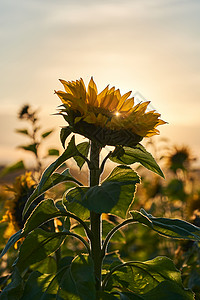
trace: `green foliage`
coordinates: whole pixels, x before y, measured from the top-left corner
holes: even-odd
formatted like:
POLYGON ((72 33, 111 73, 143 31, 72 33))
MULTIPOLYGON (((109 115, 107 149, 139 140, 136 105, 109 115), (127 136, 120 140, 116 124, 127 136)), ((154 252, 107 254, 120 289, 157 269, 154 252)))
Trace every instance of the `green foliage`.
POLYGON ((122 164, 130 165, 137 162, 144 166, 146 168, 159 175, 164 178, 164 175, 162 171, 153 157, 141 144, 137 144, 136 146, 132 147, 116 147, 115 151, 113 152, 109 158, 114 162, 122 164))
POLYGON ((67 169, 61 173, 56 173, 56 172, 51 175, 50 173, 49 176, 49 177, 44 178, 43 184, 42 181, 40 183, 31 195, 27 201, 25 206, 24 209, 23 215, 25 215, 25 214, 33 201, 48 190, 63 182, 68 181, 72 181, 78 183, 79 183, 76 179, 72 177, 73 176, 69 173, 69 169, 67 169))
MULTIPOLYGON (((125 244, 127 233, 124 225, 129 225, 130 230, 139 223, 163 236, 174 239, 184 239, 188 241, 200 241, 200 229, 192 224, 178 219, 171 219, 163 217, 154 217, 143 209, 130 211, 138 203, 134 200, 137 185, 140 181, 140 176, 129 166, 135 163, 139 163, 149 170, 163 177, 163 173, 151 154, 140 144, 133 147, 118 147, 99 162, 99 158, 102 147, 95 142, 83 142, 76 145, 73 135, 65 150, 43 173, 39 183, 27 201, 23 213, 25 215, 34 201, 35 207, 27 219, 23 228, 10 238, 1 255, 2 256, 18 241, 22 238, 18 256, 14 264, 12 278, 5 287, 0 295, 0 299, 32 300, 36 299, 47 300, 53 299, 62 300, 112 300, 119 299, 130 300, 134 299, 151 300, 164 299, 189 300, 194 299, 193 291, 183 288, 181 274, 169 258, 160 256, 144 262, 140 261, 123 262, 118 246, 125 244), (86 161, 89 170, 91 182, 89 186, 85 186, 69 173, 69 168, 61 172, 55 170, 62 167, 70 158, 74 159, 80 171, 86 161), (118 163, 104 180, 100 178, 108 158, 113 162, 118 163), (55 196, 58 188, 59 184, 59 195, 63 191, 62 199, 50 199, 48 192, 54 186, 55 196), (44 201, 35 201, 44 193, 44 201), (127 218, 129 211, 131 218, 127 218)), ((64 148, 67 137, 72 133, 69 126, 61 129, 60 139, 64 148)), ((187 286, 192 287, 199 284, 198 273, 194 269, 187 286)), ((30 145, 22 147, 37 154, 37 142, 33 150, 30 145)), ((40 137, 44 139, 51 134, 53 130, 42 133, 40 137)), ((49 155, 58 155, 57 149, 49 149, 49 155)), ((30 132, 23 129, 17 132, 30 136, 30 132)), ((142 236, 142 245, 148 246, 148 240, 142 236)), ((31 119, 35 122, 34 114, 30 114, 31 119)))
POLYGON ((66 233, 64 232, 54 233, 56 232, 48 232, 43 230, 39 228, 37 228, 28 235, 21 246, 20 249, 19 255, 17 260, 16 265, 21 273, 24 271, 30 266, 35 263, 41 261, 57 250, 61 245, 63 241, 66 237, 66 233))
POLYGON ((159 299, 174 299, 177 297, 176 299, 193 299, 193 295, 191 291, 184 290, 181 279, 181 274, 175 267, 172 261, 165 257, 158 257, 152 260, 144 262, 130 262, 119 265, 112 270, 111 271, 104 280, 104 284, 105 290, 115 292, 116 286, 118 291, 119 289, 126 296, 130 299, 134 299, 134 296, 139 296, 143 299, 157 299, 154 297, 159 297, 159 299))
POLYGON ((164 236, 173 238, 178 239, 183 239, 200 241, 200 228, 189 223, 178 219, 160 218, 153 217, 152 215, 145 213, 147 212, 143 209, 142 208, 141 212, 136 211, 132 211, 130 212, 132 216, 133 220, 143 224, 149 227, 160 234, 164 236))

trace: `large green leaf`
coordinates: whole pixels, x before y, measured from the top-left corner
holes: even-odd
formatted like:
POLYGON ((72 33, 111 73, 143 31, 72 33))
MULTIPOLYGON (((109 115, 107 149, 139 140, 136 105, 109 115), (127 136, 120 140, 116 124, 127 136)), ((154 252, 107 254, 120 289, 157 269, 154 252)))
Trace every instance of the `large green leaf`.
MULTIPOLYGON (((89 142, 83 142, 81 143, 76 146, 78 151, 84 156, 86 157, 88 156, 89 148, 90 145, 89 142)), ((74 158, 76 162, 80 169, 81 169, 85 162, 85 159, 83 157, 79 156, 75 156, 72 158, 74 158)))
POLYGON ((57 232, 59 233, 51 232, 47 232, 43 230, 38 228, 31 232, 26 238, 20 248, 20 250, 16 265, 20 271, 21 272, 31 265, 44 259, 49 255, 57 250, 61 245, 66 236, 66 232, 57 232))
POLYGON ((74 182, 78 184, 82 184, 78 181, 70 174, 69 169, 64 170, 61 174, 56 172, 54 173, 49 177, 47 179, 42 186, 39 184, 27 201, 24 208, 23 215, 24 216, 30 206, 33 201, 37 199, 37 198, 48 190, 57 185, 58 184, 68 181, 70 181, 74 182))
POLYGON ((97 213, 109 213, 111 210, 117 203, 119 199, 121 188, 120 184, 116 182, 106 182, 100 186, 94 186, 89 188, 83 197, 81 204, 88 209, 97 213))
POLYGON ((63 199, 63 203, 67 209, 69 211, 75 214, 80 218, 83 220, 84 220, 88 219, 90 215, 90 211, 82 205, 82 203, 84 196, 89 189, 89 187, 75 187, 68 191, 67 192, 64 196, 63 199))
POLYGON ((17 268, 14 268, 14 270, 12 276, 12 280, 3 290, 0 294, 0 299, 3 300, 17 300, 21 299, 21 296, 23 292, 23 281, 17 268))
POLYGON ((120 188, 120 193, 119 198, 116 205, 111 209, 110 213, 121 217, 125 219, 127 211, 128 210, 133 201, 136 187, 136 183, 140 183, 140 179, 136 172, 133 171, 130 167, 121 165, 123 166, 118 166, 112 170, 111 174, 103 181, 102 186, 102 188, 105 184, 109 183, 113 183, 117 184, 120 188))
POLYGON ((132 147, 117 147, 113 153, 108 158, 114 162, 122 164, 130 165, 137 162, 141 164, 146 168, 150 170, 164 178, 163 172, 162 171, 153 157, 141 144, 137 144, 136 146, 132 147))
POLYGON ((144 209, 141 209, 141 212, 135 211, 131 211, 132 218, 136 221, 145 225, 162 235, 176 239, 183 239, 200 241, 200 228, 192 224, 182 220, 177 219, 161 218, 154 217, 146 212, 144 209))
MULTIPOLYGON (((126 292, 128 299, 134 299, 134 294, 141 297, 141 299, 149 299, 153 300, 158 299, 176 299, 181 299, 186 300, 193 299, 193 295, 191 291, 185 290, 182 284, 180 272, 177 270, 173 263, 169 258, 165 257, 157 257, 157 258, 144 262, 128 262, 120 266, 122 267, 117 266, 108 280, 107 289, 113 292, 115 291, 115 287, 117 286, 117 290, 123 292, 126 297, 126 292), (169 298, 162 298, 162 296, 166 294, 162 292, 162 288, 168 293, 169 298), (162 282, 162 287, 161 287, 159 286, 162 282), (167 286, 169 290, 167 291, 167 286)), ((136 299, 140 299, 138 296, 136 299)))
POLYGON ((61 211, 56 207, 54 201, 51 199, 48 199, 41 201, 38 205, 34 210, 30 216, 27 220, 25 224, 23 229, 23 233, 26 235, 33 230, 40 226, 44 223, 54 218, 62 216, 66 216, 66 215, 63 210, 61 211))
POLYGON ((86 300, 90 299, 91 300, 95 300, 96 298, 95 279, 94 274, 94 270, 93 261, 90 256, 86 255, 79 255, 72 261, 71 268, 71 274, 76 286, 79 295, 81 300, 86 300))
MULTIPOLYGON (((43 299, 44 294, 47 288, 47 287, 51 281, 55 276, 55 274, 43 274, 37 271, 35 271, 31 273, 27 280, 24 288, 24 292, 22 298, 19 299, 21 300, 25 300, 29 299, 30 300, 43 299)), ((48 297, 50 297, 45 299, 56 299, 52 297, 52 294, 48 294, 48 297)))

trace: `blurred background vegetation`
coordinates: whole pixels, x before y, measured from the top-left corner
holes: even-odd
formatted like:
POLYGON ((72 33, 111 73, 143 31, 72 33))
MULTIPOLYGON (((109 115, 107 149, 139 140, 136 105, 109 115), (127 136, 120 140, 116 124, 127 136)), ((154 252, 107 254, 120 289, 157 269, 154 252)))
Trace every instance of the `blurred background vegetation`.
MULTIPOLYGON (((192 151, 188 145, 171 145, 169 139, 157 137, 145 140, 145 148, 153 155, 157 162, 161 167, 165 175, 164 179, 146 170, 141 166, 135 165, 136 170, 142 178, 142 183, 138 186, 134 203, 132 208, 138 210, 142 207, 149 213, 157 217, 178 218, 186 220, 200 227, 200 189, 199 185, 200 171, 196 163, 197 158, 193 156, 192 151)), ((27 128, 17 129, 15 133, 24 135, 29 143, 18 146, 25 151, 31 152, 33 157, 34 163, 32 167, 27 167, 23 160, 17 162, 10 166, 5 166, 1 168, 0 177, 0 233, 1 237, 0 244, 0 250, 3 249, 10 236, 23 227, 23 223, 21 215, 25 202, 34 189, 46 165, 46 161, 52 160, 59 155, 59 150, 55 148, 46 149, 45 155, 41 155, 41 150, 44 140, 53 133, 53 129, 45 131, 41 128, 38 110, 33 110, 31 106, 25 104, 21 109, 18 116, 19 120, 26 120, 27 124, 27 128)), ((109 248, 110 252, 117 257, 119 253, 123 260, 147 260, 153 258, 158 255, 166 255, 172 259, 182 274, 184 286, 192 289, 196 295, 196 299, 200 299, 200 254, 199 243, 190 241, 176 241, 164 238, 140 224, 135 224, 135 226, 126 227, 120 232, 114 235, 111 241, 109 248), (125 236, 126 244, 122 237, 125 236)), ((17 243, 3 258, 0 263, 0 285, 3 287, 9 276, 20 242, 17 243)), ((81 243, 69 237, 62 247, 61 253, 57 253, 56 256, 69 255, 73 256, 83 250, 81 243)), ((46 196, 52 199, 61 199, 63 193, 67 187, 73 186, 73 183, 66 183, 53 188, 46 196)), ((103 228, 105 232, 121 220, 117 217, 109 215, 103 215, 103 228)), ((81 173, 74 165, 70 165, 70 172, 80 181, 87 185, 87 174, 84 168, 81 173)), ((49 269, 53 269, 57 258, 52 256, 48 259, 49 269)), ((51 230, 57 230, 61 224, 58 219, 54 224, 48 224, 51 230)), ((75 222, 74 227, 74 232, 81 232, 79 227, 75 222)), ((37 201, 41 201, 44 197, 40 197, 37 201)), ((109 167, 107 172, 104 176, 108 175, 109 167)), ((32 266, 33 269, 37 267, 39 266, 32 266)))

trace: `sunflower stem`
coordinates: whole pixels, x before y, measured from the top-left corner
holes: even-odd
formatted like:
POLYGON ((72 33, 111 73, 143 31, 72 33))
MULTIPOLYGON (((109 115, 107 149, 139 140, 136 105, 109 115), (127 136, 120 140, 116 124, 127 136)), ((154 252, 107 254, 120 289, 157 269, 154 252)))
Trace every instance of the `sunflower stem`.
MULTIPOLYGON (((97 291, 101 290, 102 278, 101 274, 102 268, 102 258, 101 254, 102 244, 102 227, 101 214, 97 213, 91 211, 90 216, 90 222, 91 230, 93 238, 89 241, 91 241, 91 251, 92 257, 94 264, 94 268, 96 283, 96 289, 97 291)), ((92 141, 91 143, 90 160, 90 187, 94 186, 99 184, 100 178, 99 158, 100 154, 101 148, 97 143, 92 141)))

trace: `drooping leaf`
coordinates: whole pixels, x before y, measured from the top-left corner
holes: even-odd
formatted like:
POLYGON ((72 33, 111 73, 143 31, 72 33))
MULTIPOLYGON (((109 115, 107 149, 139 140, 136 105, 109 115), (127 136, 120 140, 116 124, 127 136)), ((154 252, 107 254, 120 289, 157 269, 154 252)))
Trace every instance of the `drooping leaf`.
POLYGON ((118 202, 121 190, 120 184, 116 182, 106 182, 100 186, 95 186, 91 187, 88 189, 83 197, 81 204, 88 209, 97 213, 109 213, 112 209, 117 203, 118 202))
POLYGON ((65 169, 61 174, 56 172, 54 173, 44 181, 43 185, 41 185, 41 181, 37 187, 28 199, 26 203, 24 208, 23 215, 23 217, 30 206, 33 201, 37 199, 37 198, 48 190, 57 185, 66 181, 70 181, 74 182, 78 184, 82 184, 79 182, 70 174, 69 169, 65 169))
POLYGON ((14 268, 14 270, 12 276, 12 280, 3 290, 0 295, 0 299, 3 300, 20 300, 23 292, 23 281, 17 268, 14 268))
MULTIPOLYGON (((76 146, 78 150, 82 155, 86 157, 88 156, 89 148, 90 144, 89 146, 89 142, 83 142, 81 143, 76 146)), ((79 156, 74 156, 74 158, 76 162, 80 169, 81 169, 85 162, 85 159, 83 157, 79 156)))
POLYGON ((2 177, 12 172, 14 172, 20 170, 25 169, 25 168, 24 164, 22 160, 19 161, 13 164, 2 169, 2 171, 0 173, 0 177, 2 177))
POLYGON ((65 211, 60 211, 55 205, 54 201, 51 199, 46 199, 42 201, 41 201, 31 214, 27 220, 24 226, 23 233, 26 235, 33 230, 40 226, 44 223, 54 218, 61 216, 65 216, 67 215, 63 212, 65 211))
POLYGON ((120 185, 120 193, 119 198, 116 205, 111 209, 110 213, 118 216, 124 218, 126 217, 127 211, 132 203, 134 199, 134 196, 136 187, 136 183, 140 183, 140 179, 136 172, 133 171, 130 167, 121 165, 122 166, 118 166, 112 170, 111 174, 102 182, 102 186, 104 186, 104 184, 110 183, 114 183, 118 184, 119 187, 120 185))
POLYGON ((49 255, 57 250, 61 245, 66 236, 66 233, 62 232, 54 233, 56 232, 47 232, 39 228, 37 228, 28 235, 21 246, 18 258, 16 264, 20 272, 24 271, 27 267, 44 259, 49 255))
POLYGON ((164 175, 162 171, 153 157, 141 144, 137 144, 136 146, 132 147, 120 147, 116 148, 109 158, 111 160, 114 162, 122 164, 130 165, 134 163, 139 163, 143 165, 146 168, 159 175, 164 178, 164 175))
POLYGON ((192 224, 182 220, 177 219, 161 218, 154 217, 146 212, 144 209, 141 209, 141 212, 135 211, 131 211, 132 218, 136 221, 145 225, 162 235, 176 239, 180 239, 193 240, 200 241, 200 228, 192 224))
POLYGON ((48 149, 48 155, 51 156, 59 156, 59 150, 57 149, 48 149))
MULTIPOLYGON (((169 258, 165 257, 155 257, 157 258, 144 262, 128 262, 122 265, 117 267, 108 281, 107 289, 113 292, 115 291, 115 286, 117 286, 117 291, 121 292, 130 299, 134 299, 133 295, 139 296, 143 299, 152 299, 150 300, 159 299, 180 299, 189 300, 193 299, 193 294, 189 291, 184 289, 181 279, 181 275, 173 263, 169 258), (165 291, 169 297, 161 298, 164 294, 159 286, 162 282, 163 289, 165 286, 165 291), (168 292, 166 287, 168 287, 168 292), (129 291, 127 294, 127 290, 129 291)), ((138 296, 136 299, 140 299, 138 296)))
POLYGON ((22 145, 18 146, 18 148, 29 151, 34 152, 32 153, 37 154, 37 150, 38 144, 37 143, 33 143, 33 144, 26 145, 22 145))
POLYGON ((5 247, 2 251, 0 257, 1 259, 10 248, 12 246, 23 236, 22 234, 22 230, 19 230, 19 231, 15 233, 15 234, 10 237, 5 247))
POLYGON ((44 132, 41 136, 43 139, 49 136, 53 131, 54 130, 52 130, 44 132))
POLYGON ((60 138, 63 148, 65 148, 65 142, 67 138, 72 132, 69 126, 65 126, 67 127, 63 127, 60 132, 60 138))

